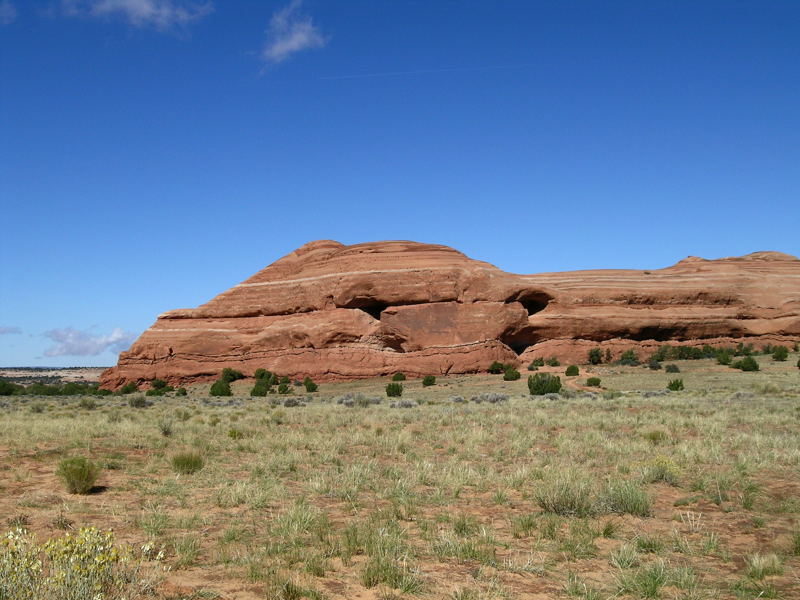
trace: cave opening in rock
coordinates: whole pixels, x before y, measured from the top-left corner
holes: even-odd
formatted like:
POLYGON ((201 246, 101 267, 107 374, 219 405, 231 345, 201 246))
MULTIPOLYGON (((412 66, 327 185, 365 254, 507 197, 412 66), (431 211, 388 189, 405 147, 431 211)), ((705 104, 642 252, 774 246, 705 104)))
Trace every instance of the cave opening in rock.
POLYGON ((506 303, 518 302, 525 308, 529 316, 540 312, 546 308, 552 299, 550 295, 542 291, 536 290, 524 290, 514 294, 507 299, 506 303))
POLYGON ((355 298, 345 306, 343 308, 359 309, 368 314, 376 320, 380 320, 380 316, 383 311, 391 305, 387 303, 368 298, 355 298))
POLYGON ((529 347, 534 344, 523 342, 522 340, 517 342, 508 342, 507 344, 515 354, 520 355, 529 347))

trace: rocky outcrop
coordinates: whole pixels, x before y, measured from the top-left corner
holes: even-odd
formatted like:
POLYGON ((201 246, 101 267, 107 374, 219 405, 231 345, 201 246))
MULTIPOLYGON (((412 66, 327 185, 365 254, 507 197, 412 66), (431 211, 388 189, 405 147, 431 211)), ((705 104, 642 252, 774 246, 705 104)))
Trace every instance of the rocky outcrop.
POLYGON ((536 356, 557 356, 563 361, 584 362, 589 348, 600 346, 617 356, 628 348, 654 349, 662 343, 727 344, 739 342, 774 343, 800 340, 800 259, 780 253, 760 252, 742 257, 710 260, 691 257, 660 271, 606 270, 521 275, 509 274, 487 263, 474 260, 449 247, 401 241, 369 243, 346 246, 334 241, 318 241, 305 245, 198 308, 165 312, 102 377, 102 386, 114 389, 128 381, 143 382, 157 377, 177 384, 216 378, 223 367, 234 367, 250 375, 260 366, 297 379, 307 375, 321 381, 379 376, 401 371, 411 375, 469 373, 485 370, 493 360, 524 365, 536 356))

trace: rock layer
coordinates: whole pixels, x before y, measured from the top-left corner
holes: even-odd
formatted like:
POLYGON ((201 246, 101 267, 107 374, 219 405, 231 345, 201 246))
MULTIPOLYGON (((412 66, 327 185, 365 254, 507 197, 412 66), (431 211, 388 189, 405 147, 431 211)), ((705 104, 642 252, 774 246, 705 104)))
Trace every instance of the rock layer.
POLYGON ((378 242, 346 246, 334 241, 318 241, 305 245, 198 308, 174 310, 163 314, 101 378, 103 387, 116 388, 130 381, 141 383, 158 377, 176 385, 216 378, 224 367, 235 367, 250 376, 260 366, 298 379, 308 375, 319 381, 379 376, 401 371, 413 375, 483 372, 493 360, 522 365, 539 356, 557 356, 563 361, 584 362, 589 348, 600 346, 617 356, 628 348, 656 349, 659 344, 785 343, 800 340, 800 259, 776 252, 759 252, 742 257, 708 260, 692 257, 661 270, 603 270, 527 275, 511 274, 445 246, 406 242, 378 242))

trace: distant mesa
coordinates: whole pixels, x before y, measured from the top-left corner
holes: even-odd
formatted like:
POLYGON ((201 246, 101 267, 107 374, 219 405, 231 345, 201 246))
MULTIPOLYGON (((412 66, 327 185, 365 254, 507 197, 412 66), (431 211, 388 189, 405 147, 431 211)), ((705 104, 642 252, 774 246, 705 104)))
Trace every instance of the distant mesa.
POLYGON ((599 347, 617 357, 631 347, 647 355, 662 344, 712 345, 786 343, 800 341, 800 259, 777 252, 757 252, 746 256, 712 260, 690 257, 671 267, 657 270, 600 270, 524 275, 511 274, 445 246, 403 241, 372 242, 348 246, 329 240, 308 243, 198 308, 167 311, 119 359, 118 365, 102 373, 101 384, 109 389, 159 378, 175 385, 215 379, 224 367, 233 367, 251 376, 260 366, 294 379, 309 376, 319 381, 343 380, 387 375, 399 371, 415 376, 484 372, 493 360, 523 366, 537 357, 558 356, 562 362, 585 362, 589 349, 599 347))

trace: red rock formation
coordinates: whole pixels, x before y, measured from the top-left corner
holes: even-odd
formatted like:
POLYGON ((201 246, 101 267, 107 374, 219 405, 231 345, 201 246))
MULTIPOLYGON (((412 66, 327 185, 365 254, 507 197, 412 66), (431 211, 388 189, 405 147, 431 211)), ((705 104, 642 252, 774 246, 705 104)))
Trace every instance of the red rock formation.
POLYGON ((380 242, 345 246, 332 240, 307 244, 200 307, 165 312, 102 377, 102 386, 114 389, 129 381, 142 382, 158 377, 174 384, 214 379, 226 365, 250 375, 260 366, 296 379, 308 375, 319 381, 377 376, 402 371, 412 376, 484 371, 493 360, 524 365, 537 356, 557 356, 564 362, 585 362, 588 349, 599 346, 617 356, 630 347, 653 352, 661 343, 728 344, 739 342, 774 343, 800 341, 800 259, 776 252, 759 252, 744 257, 710 260, 690 257, 669 268, 651 271, 619 270, 580 271, 521 276, 507 273, 445 246, 405 242, 380 242))

